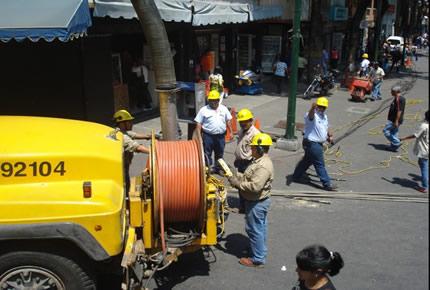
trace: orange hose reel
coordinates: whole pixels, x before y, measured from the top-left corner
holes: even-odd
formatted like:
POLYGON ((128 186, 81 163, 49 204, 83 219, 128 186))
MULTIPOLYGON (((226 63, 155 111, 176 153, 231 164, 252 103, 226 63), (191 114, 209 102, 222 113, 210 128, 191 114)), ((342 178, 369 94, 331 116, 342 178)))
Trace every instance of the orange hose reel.
POLYGON ((164 223, 185 223, 196 224, 201 230, 204 220, 206 203, 205 194, 204 164, 202 146, 200 140, 191 140, 187 141, 156 141, 152 143, 155 148, 151 151, 155 153, 151 158, 155 158, 154 163, 154 170, 153 174, 154 178, 154 229, 157 231, 159 222, 164 229, 164 223))

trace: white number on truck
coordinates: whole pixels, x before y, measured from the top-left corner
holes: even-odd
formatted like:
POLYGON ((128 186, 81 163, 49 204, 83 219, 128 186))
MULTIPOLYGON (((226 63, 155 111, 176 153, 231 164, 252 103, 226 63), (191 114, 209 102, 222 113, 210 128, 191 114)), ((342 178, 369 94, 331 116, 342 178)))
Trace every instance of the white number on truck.
POLYGON ((55 165, 47 161, 40 162, 31 162, 33 163, 17 162, 13 163, 9 162, 5 162, 1 163, 0 170, 2 177, 15 177, 38 176, 44 176, 42 177, 50 176, 56 174, 63 176, 66 172, 65 167, 65 162, 61 161, 55 165))

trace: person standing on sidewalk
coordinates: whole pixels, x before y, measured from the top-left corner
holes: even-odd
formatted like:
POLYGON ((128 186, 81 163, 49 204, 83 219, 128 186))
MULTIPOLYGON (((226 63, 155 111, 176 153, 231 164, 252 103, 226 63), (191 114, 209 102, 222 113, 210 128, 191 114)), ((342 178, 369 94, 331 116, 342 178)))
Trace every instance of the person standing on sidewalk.
POLYGON ((325 48, 322 50, 320 62, 323 72, 324 77, 327 74, 328 70, 329 54, 328 52, 325 48))
POLYGON ((368 59, 368 55, 367 53, 363 53, 362 56, 362 60, 360 64, 360 68, 359 75, 361 77, 367 77, 369 72, 369 68, 370 62, 368 59))
POLYGON ((126 185, 126 193, 128 194, 130 187, 130 180, 129 169, 135 152, 138 153, 144 153, 149 154, 149 149, 143 145, 138 143, 135 139, 144 139, 148 140, 151 139, 151 135, 147 134, 137 133, 132 130, 133 125, 132 120, 135 118, 126 110, 118 110, 113 116, 114 121, 116 122, 117 130, 123 133, 123 151, 124 169, 126 185))
POLYGON ((282 92, 282 85, 288 73, 288 68, 287 64, 284 59, 285 58, 281 58, 274 64, 273 68, 274 76, 274 80, 277 88, 277 92, 280 96, 282 92))
POLYGON ((391 93, 393 97, 393 100, 390 106, 388 114, 387 122, 383 130, 384 135, 391 144, 386 149, 393 152, 397 152, 401 144, 399 137, 398 138, 399 126, 403 123, 403 119, 405 108, 406 102, 405 98, 401 94, 401 87, 397 85, 391 88, 391 93))
POLYGON ((225 144, 225 138, 227 127, 227 125, 232 133, 230 120, 231 121, 232 117, 230 112, 224 105, 220 104, 220 93, 216 90, 211 90, 208 95, 208 104, 200 109, 194 120, 197 124, 196 129, 198 133, 202 136, 204 151, 207 164, 213 173, 218 173, 219 171, 218 165, 215 165, 212 158, 213 151, 215 156, 215 161, 223 157, 225 144))
POLYGON ((259 133, 252 138, 251 149, 253 160, 243 174, 238 173, 228 178, 230 184, 239 190, 239 194, 243 196, 245 200, 245 229, 249 238, 250 248, 248 253, 248 257, 244 257, 239 260, 240 264, 247 267, 261 267, 266 263, 267 249, 267 216, 271 202, 270 196, 271 194, 272 182, 274 178, 274 169, 273 164, 268 154, 269 149, 272 144, 272 138, 267 134, 263 133, 259 133))
POLYGON ((320 290, 334 290, 336 289, 328 276, 333 276, 337 275, 344 265, 343 257, 337 252, 328 251, 327 248, 321 245, 312 245, 301 250, 296 256, 296 260, 297 266, 296 271, 298 275, 298 282, 296 286, 294 286, 292 290, 307 290, 311 289, 320 290))
POLYGON ((327 115, 325 112, 328 107, 328 99, 325 97, 319 97, 312 105, 309 111, 306 113, 304 118, 305 122, 304 136, 303 143, 303 147, 305 154, 303 158, 297 165, 292 176, 289 177, 287 181, 287 186, 293 181, 300 182, 310 165, 313 165, 323 185, 323 188, 328 191, 336 191, 337 186, 332 183, 325 167, 323 147, 324 142, 328 141, 329 143, 333 143, 333 136, 329 129, 329 124, 327 115))
POLYGON ((417 190, 423 193, 428 193, 428 172, 429 166, 428 168, 429 145, 429 111, 426 111, 425 116, 424 122, 421 123, 414 134, 400 139, 402 141, 416 138, 416 140, 413 151, 415 155, 417 155, 418 159, 418 163, 420 168, 421 174, 421 178, 422 186, 417 188, 417 190))
POLYGON ((330 58, 331 65, 331 69, 337 69, 338 62, 339 58, 339 54, 335 46, 331 51, 330 58))
POLYGON ((381 88, 383 80, 385 74, 384 70, 380 67, 378 62, 376 60, 373 64, 373 67, 370 73, 370 78, 373 82, 373 86, 371 96, 372 94, 371 100, 373 101, 382 99, 381 94, 381 88))
MULTIPOLYGON (((251 164, 252 160, 251 142, 256 134, 261 133, 253 124, 253 115, 251 111, 245 108, 239 111, 237 115, 237 120, 241 128, 239 132, 238 137, 237 146, 235 150, 235 158, 234 165, 239 173, 244 173, 248 166, 251 164)), ((243 197, 239 194, 239 213, 245 213, 245 201, 243 197)))

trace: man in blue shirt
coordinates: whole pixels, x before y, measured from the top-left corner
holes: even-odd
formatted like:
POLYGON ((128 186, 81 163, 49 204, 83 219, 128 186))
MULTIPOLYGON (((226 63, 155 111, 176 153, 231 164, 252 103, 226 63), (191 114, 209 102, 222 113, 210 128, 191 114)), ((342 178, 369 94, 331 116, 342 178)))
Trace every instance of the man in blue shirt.
POLYGON ((328 99, 325 97, 319 97, 306 114, 304 118, 305 122, 305 127, 303 143, 303 147, 305 154, 302 160, 297 165, 292 177, 293 181, 300 181, 310 165, 314 165, 315 170, 321 181, 325 190, 332 191, 336 191, 336 186, 331 181, 325 168, 323 144, 326 141, 333 144, 333 136, 327 127, 329 127, 328 118, 325 112, 328 106, 328 99))

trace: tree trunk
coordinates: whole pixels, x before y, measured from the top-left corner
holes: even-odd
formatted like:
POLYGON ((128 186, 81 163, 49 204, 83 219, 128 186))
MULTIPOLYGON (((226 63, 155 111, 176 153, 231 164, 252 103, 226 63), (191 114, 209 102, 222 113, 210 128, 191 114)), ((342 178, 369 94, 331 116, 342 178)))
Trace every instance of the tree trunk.
POLYGON ((131 0, 150 48, 155 76, 156 88, 159 96, 161 124, 164 140, 175 140, 177 131, 177 118, 176 99, 175 95, 176 89, 176 79, 173 59, 171 54, 170 45, 165 27, 158 10, 153 0, 131 0))

